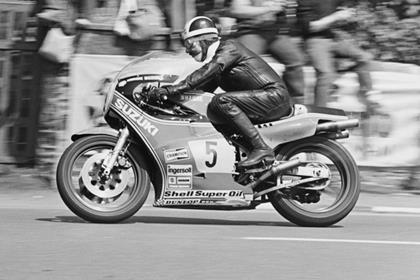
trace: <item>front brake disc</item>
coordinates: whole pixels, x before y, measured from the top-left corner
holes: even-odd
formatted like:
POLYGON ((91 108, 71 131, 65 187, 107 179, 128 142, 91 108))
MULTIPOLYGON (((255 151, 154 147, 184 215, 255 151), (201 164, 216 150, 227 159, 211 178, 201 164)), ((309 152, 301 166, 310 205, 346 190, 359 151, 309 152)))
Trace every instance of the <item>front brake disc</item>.
POLYGON ((81 171, 81 176, 83 184, 89 191, 91 193, 98 197, 103 198, 112 198, 117 196, 121 194, 125 189, 127 185, 129 176, 128 171, 129 170, 113 168, 108 179, 104 183, 100 178, 99 174, 100 174, 101 165, 103 161, 108 154, 108 152, 103 152, 92 155, 84 164, 81 171))

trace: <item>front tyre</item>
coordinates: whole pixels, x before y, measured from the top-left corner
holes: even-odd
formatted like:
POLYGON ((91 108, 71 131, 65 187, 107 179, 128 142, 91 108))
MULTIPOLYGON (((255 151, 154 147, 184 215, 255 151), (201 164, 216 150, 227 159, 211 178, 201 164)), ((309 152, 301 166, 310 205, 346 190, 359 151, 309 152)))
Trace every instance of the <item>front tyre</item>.
POLYGON ((65 151, 61 157, 57 169, 57 185, 60 196, 69 209, 78 216, 90 222, 109 223, 113 223, 121 221, 130 217, 136 213, 144 203, 150 190, 150 180, 145 168, 144 161, 141 155, 135 150, 133 146, 130 146, 122 160, 126 163, 122 169, 121 166, 113 166, 109 179, 105 181, 101 181, 98 175, 105 156, 111 152, 118 138, 107 135, 94 135, 81 138, 72 143, 65 151))
MULTIPOLYGON (((288 220, 298 225, 304 226, 323 227, 332 225, 338 222, 348 215, 354 207, 358 199, 360 191, 360 182, 358 169, 354 160, 347 150, 338 142, 323 137, 315 136, 310 138, 304 139, 287 145, 276 151, 276 159, 283 161, 298 158, 313 165, 318 165, 329 169, 330 175, 328 182, 323 182, 318 187, 314 184, 303 186, 300 189, 296 187, 292 191, 306 195, 313 193, 315 191, 306 189, 320 187, 321 190, 315 192, 318 197, 316 203, 307 203, 285 196, 285 190, 280 190, 269 193, 269 198, 274 208, 284 217, 288 220)), ((283 183, 288 180, 294 180, 283 175, 279 175, 278 181, 283 183)))

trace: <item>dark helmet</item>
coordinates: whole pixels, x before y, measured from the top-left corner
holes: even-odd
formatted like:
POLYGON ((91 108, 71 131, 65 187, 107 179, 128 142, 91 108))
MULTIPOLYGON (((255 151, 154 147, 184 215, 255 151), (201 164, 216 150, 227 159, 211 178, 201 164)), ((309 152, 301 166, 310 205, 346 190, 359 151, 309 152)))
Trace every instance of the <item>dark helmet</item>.
POLYGON ((183 39, 186 40, 190 38, 202 35, 213 34, 217 36, 219 35, 219 33, 214 22, 209 18, 204 16, 197 16, 192 19, 188 22, 186 23, 183 34, 183 39))

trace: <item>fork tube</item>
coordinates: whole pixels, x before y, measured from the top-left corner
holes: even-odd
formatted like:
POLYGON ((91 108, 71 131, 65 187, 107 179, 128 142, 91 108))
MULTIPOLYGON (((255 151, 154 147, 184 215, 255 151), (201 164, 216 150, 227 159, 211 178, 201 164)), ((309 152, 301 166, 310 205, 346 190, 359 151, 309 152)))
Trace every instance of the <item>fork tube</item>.
POLYGON ((117 142, 113 150, 109 156, 105 159, 102 165, 103 171, 103 175, 108 176, 109 176, 111 170, 118 157, 124 146, 129 135, 129 131, 127 127, 124 127, 126 128, 120 130, 119 133, 119 137, 117 142))

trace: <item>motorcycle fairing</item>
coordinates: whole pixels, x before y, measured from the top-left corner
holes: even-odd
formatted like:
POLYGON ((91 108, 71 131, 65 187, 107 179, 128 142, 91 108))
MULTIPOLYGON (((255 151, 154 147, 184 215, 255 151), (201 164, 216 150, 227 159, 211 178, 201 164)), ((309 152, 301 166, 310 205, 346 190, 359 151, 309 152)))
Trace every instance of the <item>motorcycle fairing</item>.
POLYGON ((329 121, 332 122, 337 121, 346 120, 349 118, 344 115, 334 115, 323 113, 309 112, 307 113, 299 114, 284 118, 277 121, 256 125, 259 131, 269 146, 274 147, 278 145, 301 139, 315 135, 317 126, 321 122, 325 122, 329 121))
MULTIPOLYGON (((119 93, 115 92, 111 105, 111 109, 117 112, 134 130, 151 152, 159 167, 162 185, 158 186, 160 195, 155 202, 155 206, 194 205, 236 205, 240 206, 249 205, 252 200, 252 190, 237 183, 233 180, 235 157, 235 150, 226 140, 208 121, 191 121, 191 119, 162 119, 148 114, 119 93), (207 197, 202 191, 222 192, 219 197, 207 197), (235 191, 240 191, 242 195, 236 195, 235 191)), ((262 136, 271 147, 299 139, 312 136, 316 133, 316 127, 320 121, 336 121, 348 119, 345 115, 338 114, 334 115, 314 110, 296 111, 292 114, 277 121, 256 125, 262 136)), ((184 103, 201 102, 205 104, 211 100, 210 96, 198 97, 193 94, 189 98, 184 99, 184 103)), ((200 106, 203 111, 206 106, 200 106)), ((206 114, 201 111, 197 113, 206 114)))
POLYGON ((162 191, 156 192, 162 194, 156 199, 155 206, 194 205, 233 205, 244 206, 249 205, 252 200, 252 191, 235 182, 233 178, 235 158, 235 152, 234 147, 230 145, 222 135, 216 131, 210 123, 203 122, 175 121, 162 120, 146 114, 138 107, 132 104, 129 100, 119 93, 115 93, 114 97, 111 103, 111 110, 115 111, 129 124, 151 152, 158 166, 162 181, 162 186, 156 186, 162 191), (218 197, 207 196, 205 191, 221 193, 218 197))

